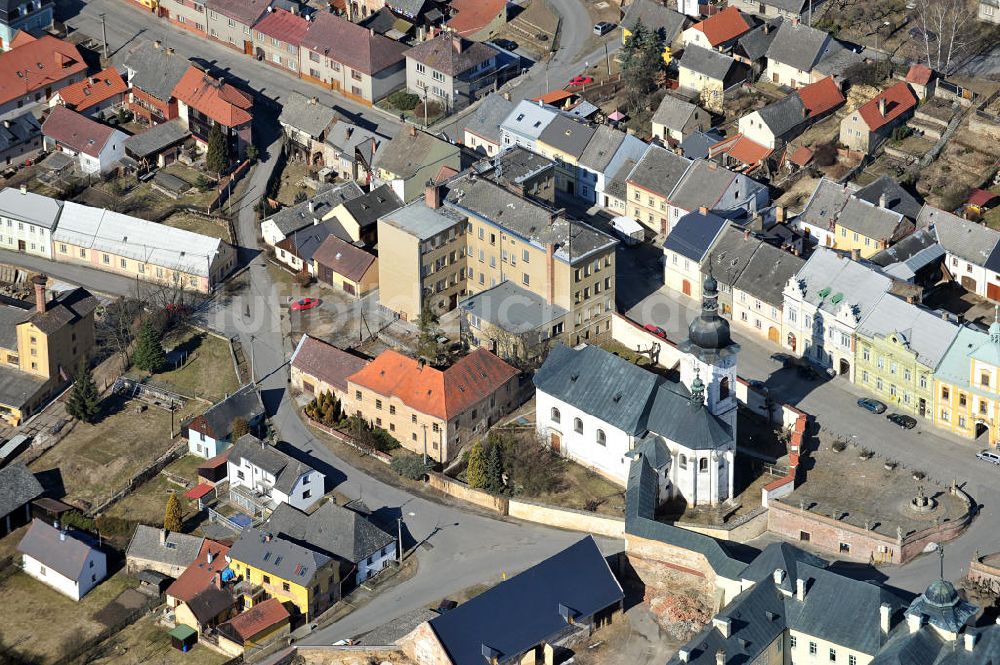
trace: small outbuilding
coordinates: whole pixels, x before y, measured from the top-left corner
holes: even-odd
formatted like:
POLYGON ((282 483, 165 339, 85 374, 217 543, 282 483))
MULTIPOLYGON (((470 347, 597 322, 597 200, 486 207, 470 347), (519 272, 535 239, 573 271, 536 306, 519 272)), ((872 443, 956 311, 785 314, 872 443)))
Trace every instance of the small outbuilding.
POLYGON ((197 631, 186 625, 180 624, 168 633, 171 639, 172 647, 183 652, 188 652, 197 643, 198 637, 197 631))

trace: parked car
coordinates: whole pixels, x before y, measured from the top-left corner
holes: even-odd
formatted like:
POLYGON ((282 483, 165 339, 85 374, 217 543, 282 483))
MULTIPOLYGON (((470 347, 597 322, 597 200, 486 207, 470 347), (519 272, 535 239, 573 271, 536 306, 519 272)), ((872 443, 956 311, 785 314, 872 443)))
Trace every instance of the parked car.
POLYGON ((589 76, 579 75, 570 80, 568 83, 569 86, 578 86, 587 85, 593 82, 593 77, 589 76))
POLYGON ((1000 465, 1000 454, 988 450, 984 450, 976 454, 976 456, 978 459, 989 462, 995 465, 1000 465))
POLYGON ((314 308, 319 305, 321 301, 316 298, 306 297, 293 302, 290 309, 293 311, 305 311, 314 308))
POLYGON ((593 30, 596 35, 601 36, 605 35, 616 27, 616 24, 612 22, 602 21, 594 25, 593 30))
POLYGON ((917 424, 916 419, 907 415, 894 413, 887 416, 888 420, 902 428, 907 430, 915 428, 917 424))
POLYGON ((646 324, 643 329, 661 338, 666 339, 666 334, 665 330, 660 327, 653 324, 646 324))
POLYGON ((858 406, 871 412, 877 414, 882 414, 887 410, 887 406, 883 403, 877 400, 870 398, 862 398, 857 401, 858 406))
POLYGON ((516 51, 519 46, 518 43, 512 40, 503 38, 497 38, 492 40, 492 43, 504 50, 511 51, 511 52, 516 51))

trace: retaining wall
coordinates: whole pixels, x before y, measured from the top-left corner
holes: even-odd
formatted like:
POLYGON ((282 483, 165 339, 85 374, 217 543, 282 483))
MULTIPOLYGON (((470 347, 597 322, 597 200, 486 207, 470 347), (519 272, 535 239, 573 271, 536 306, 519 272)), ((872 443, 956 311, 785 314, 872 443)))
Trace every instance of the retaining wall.
POLYGON ((602 515, 585 511, 555 507, 528 501, 510 499, 508 503, 508 512, 509 516, 558 528, 586 532, 613 538, 624 538, 625 530, 625 522, 623 517, 615 517, 602 515))

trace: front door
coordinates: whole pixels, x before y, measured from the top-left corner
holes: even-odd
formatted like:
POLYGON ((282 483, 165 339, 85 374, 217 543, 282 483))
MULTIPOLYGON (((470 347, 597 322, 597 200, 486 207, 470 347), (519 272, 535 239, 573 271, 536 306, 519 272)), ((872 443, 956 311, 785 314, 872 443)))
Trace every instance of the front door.
POLYGON ((691 285, 689 281, 685 279, 682 283, 682 290, 683 294, 687 296, 691 296, 691 285))
POLYGON ((254 50, 253 48, 253 44, 251 40, 244 40, 244 55, 253 55, 254 50))
POLYGON ((1000 301, 1000 284, 988 283, 987 286, 987 298, 996 301, 1000 301))
POLYGON ((26 244, 24 240, 18 240, 18 251, 21 252, 25 252, 26 250, 26 244))
POLYGON ((550 446, 553 451, 557 453, 561 452, 561 438, 560 434, 555 432, 550 432, 550 446))
POLYGON ((924 418, 926 414, 926 400, 923 398, 919 398, 919 415, 924 418))
POLYGON ((779 332, 777 328, 773 326, 770 326, 768 332, 768 340, 775 344, 779 344, 779 332))

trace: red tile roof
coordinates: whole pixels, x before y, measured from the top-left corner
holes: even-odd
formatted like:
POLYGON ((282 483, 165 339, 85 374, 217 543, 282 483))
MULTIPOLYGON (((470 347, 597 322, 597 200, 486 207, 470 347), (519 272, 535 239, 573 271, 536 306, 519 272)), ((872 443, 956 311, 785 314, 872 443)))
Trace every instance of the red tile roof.
POLYGON ((797 92, 810 118, 820 116, 844 103, 845 98, 833 77, 829 76, 801 88, 797 92))
POLYGON ((403 52, 408 49, 405 45, 383 36, 375 34, 363 27, 330 13, 316 13, 301 41, 302 47, 331 58, 342 64, 369 75, 375 74, 404 60, 403 52))
POLYGON ((811 149, 805 146, 800 146, 790 153, 789 159, 795 164, 799 166, 805 166, 812 160, 814 153, 811 149))
POLYGON ((225 623, 235 634, 245 642, 249 641, 254 637, 267 630, 281 623, 290 619, 290 615, 280 600, 276 598, 271 598, 259 603, 225 623))
POLYGON ((912 64, 906 76, 906 81, 919 85, 927 85, 933 76, 933 70, 922 64, 912 64))
POLYGON ((13 49, 36 40, 34 36, 23 30, 19 30, 9 45, 9 49, 13 49))
POLYGON ((69 108, 80 112, 122 95, 127 91, 128 87, 118 70, 112 66, 79 82, 60 89, 57 94, 69 108))
POLYGON ((885 90, 868 102, 858 108, 858 112, 870 131, 875 131, 896 119, 916 106, 918 100, 905 82, 900 81, 891 87, 885 90), (883 99, 885 103, 885 113, 880 112, 880 104, 883 99))
POLYGON ((173 94, 175 98, 227 127, 238 127, 251 121, 253 103, 251 98, 231 85, 217 80, 192 65, 187 71, 175 87, 173 94))
POLYGON ((12 43, 15 47, 0 54, 0 104, 4 104, 36 91, 45 89, 72 76, 81 75, 86 72, 87 66, 75 45, 70 44, 51 36, 47 35, 37 39, 23 40, 17 46, 17 39, 12 43))
POLYGON ((967 204, 973 206, 982 208, 998 198, 1000 195, 990 191, 976 188, 972 190, 967 200, 967 204))
POLYGON ((183 602, 188 602, 211 585, 214 575, 228 566, 225 558, 230 548, 218 542, 206 539, 203 543, 197 558, 185 570, 166 590, 166 594, 183 602), (207 562, 210 554, 212 555, 212 563, 207 562))
POLYGON ((115 131, 115 129, 91 119, 63 106, 56 106, 51 111, 42 126, 43 135, 74 151, 97 157, 115 131))
POLYGON ((416 411, 442 419, 449 419, 469 408, 494 392, 519 373, 498 357, 482 348, 478 348, 444 371, 419 363, 414 359, 391 350, 384 351, 365 368, 349 377, 348 381, 386 397, 396 397, 416 411))
POLYGON ((732 137, 736 139, 724 151, 729 156, 747 165, 755 165, 760 163, 770 155, 773 151, 765 146, 757 143, 741 134, 738 134, 732 137))
POLYGON ((507 0, 452 0, 451 7, 457 14, 450 19, 447 24, 449 28, 463 36, 467 37, 480 31, 502 13, 506 12, 507 0))
POLYGON ((711 45, 715 47, 738 37, 752 28, 736 7, 731 6, 691 27, 703 32, 711 45))
POLYGON ((355 282, 361 281, 376 259, 374 255, 349 243, 332 234, 327 236, 313 254, 314 261, 355 282))
POLYGON ((207 460, 198 466, 198 469, 214 469, 225 465, 232 450, 231 446, 221 453, 207 460))
POLYGON ((254 26, 254 30, 268 36, 289 44, 299 45, 308 28, 309 23, 304 17, 279 8, 273 8, 254 26))
POLYGON ((291 362, 291 366, 343 391, 347 391, 347 381, 348 377, 364 368, 370 362, 313 337, 304 335, 294 353, 291 362))
POLYGON ((184 495, 187 499, 196 500, 202 498, 211 492, 215 487, 206 483, 200 483, 190 490, 186 491, 184 495))
POLYGON ((540 101, 545 104, 554 105, 559 105, 559 103, 576 95, 572 91, 564 90, 554 90, 533 99, 532 101, 540 101))

